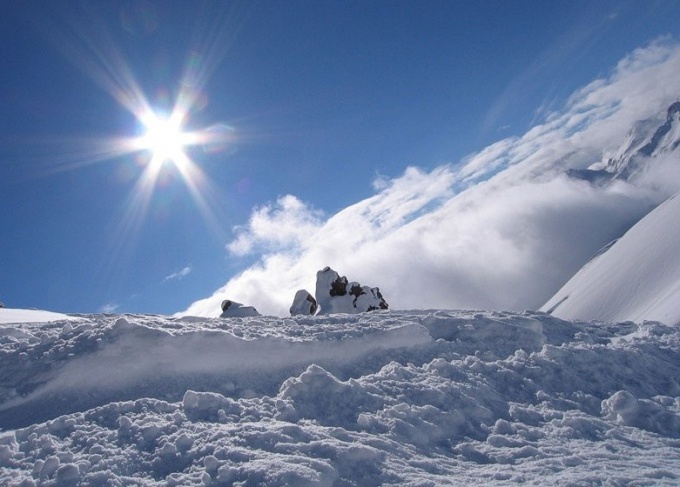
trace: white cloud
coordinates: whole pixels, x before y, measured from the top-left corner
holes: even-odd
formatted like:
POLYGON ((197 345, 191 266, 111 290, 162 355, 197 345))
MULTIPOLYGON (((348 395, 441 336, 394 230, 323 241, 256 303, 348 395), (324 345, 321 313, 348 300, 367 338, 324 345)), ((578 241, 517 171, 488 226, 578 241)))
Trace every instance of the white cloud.
POLYGON ((252 252, 256 247, 279 250, 290 247, 295 248, 312 236, 322 219, 323 213, 311 209, 293 195, 287 195, 278 199, 275 205, 270 204, 254 210, 247 226, 236 228, 237 238, 227 246, 228 250, 235 255, 245 255, 252 252))
POLYGON ((666 154, 656 158, 655 163, 655 167, 653 171, 647 171, 640 176, 642 183, 655 190, 663 194, 674 194, 680 191, 680 171, 678 158, 677 154, 666 154))
POLYGON ((680 46, 664 39, 629 54, 607 78, 597 80, 575 93, 561 111, 553 113, 521 137, 502 140, 457 165, 445 165, 428 172, 409 167, 399 179, 375 181, 376 194, 327 218, 292 195, 281 198, 275 204, 255 209, 248 225, 237 229, 237 237, 227 248, 237 255, 263 251, 259 262, 233 278, 210 297, 192 304, 183 314, 218 316, 221 299, 235 299, 268 314, 286 315, 296 290, 303 288, 313 291, 316 271, 327 265, 363 284, 379 287, 392 308, 457 308, 518 309, 539 307, 601 246, 617 236, 672 189, 663 187, 616 185, 604 190, 562 176, 566 168, 583 168, 599 160, 604 152, 618 146, 635 120, 649 118, 677 97, 675 79, 680 71, 680 46))
POLYGON ((186 266, 180 270, 173 273, 165 277, 163 281, 176 280, 180 280, 192 272, 192 267, 190 266, 186 266))
POLYGON ((119 304, 110 302, 102 306, 101 305, 99 312, 108 314, 110 313, 114 313, 120 306, 119 304))

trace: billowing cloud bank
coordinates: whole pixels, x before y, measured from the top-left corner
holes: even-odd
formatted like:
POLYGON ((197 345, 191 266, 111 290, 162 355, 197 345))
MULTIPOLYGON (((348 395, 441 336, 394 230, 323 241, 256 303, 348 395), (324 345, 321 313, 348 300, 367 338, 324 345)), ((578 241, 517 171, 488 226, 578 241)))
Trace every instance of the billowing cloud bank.
POLYGON ((608 76, 597 80, 573 94, 562 110, 551 114, 521 137, 503 139, 460 163, 441 166, 427 172, 410 166, 399 179, 375 181, 376 194, 328 217, 290 194, 254 211, 248 224, 236 229, 237 237, 226 248, 237 255, 260 254, 259 262, 227 282, 210 297, 196 302, 181 314, 218 316, 222 299, 229 298, 256 306, 262 313, 285 316, 297 289, 313 287, 316 271, 328 265, 360 281, 375 282, 390 299, 391 308, 473 308, 518 310, 539 307, 604 244, 620 235, 651 208, 680 188, 680 170, 665 165, 662 176, 649 175, 643 184, 618 183, 603 189, 564 177, 565 169, 587 167, 617 148, 635 122, 656 115, 680 95, 676 81, 680 66, 680 44, 664 39, 630 53, 608 76))

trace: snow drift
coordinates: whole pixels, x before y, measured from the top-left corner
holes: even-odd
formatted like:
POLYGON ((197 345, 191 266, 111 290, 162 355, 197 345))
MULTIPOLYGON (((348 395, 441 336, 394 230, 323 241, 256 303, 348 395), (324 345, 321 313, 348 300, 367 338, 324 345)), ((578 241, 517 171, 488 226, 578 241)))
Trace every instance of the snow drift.
POLYGON ((4 485, 265 485, 469 485, 473 484, 678 485, 680 466, 680 328, 649 322, 605 325, 565 321, 546 314, 448 311, 378 311, 364 314, 342 314, 288 318, 256 317, 214 319, 136 315, 82 315, 56 322, 6 324, 0 330, 0 481, 4 485))

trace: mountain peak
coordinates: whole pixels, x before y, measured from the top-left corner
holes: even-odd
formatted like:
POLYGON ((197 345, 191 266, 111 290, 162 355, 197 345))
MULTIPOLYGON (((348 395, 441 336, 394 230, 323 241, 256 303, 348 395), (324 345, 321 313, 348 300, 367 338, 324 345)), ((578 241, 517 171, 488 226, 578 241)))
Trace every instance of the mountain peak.
POLYGON ((680 101, 676 101, 667 108, 665 119, 661 113, 654 117, 638 122, 628 134, 621 146, 611 155, 604 160, 594 164, 586 169, 568 169, 567 174, 572 178, 585 180, 595 184, 604 185, 614 180, 623 180, 627 181, 635 178, 637 174, 644 171, 650 160, 660 155, 676 151, 680 145, 680 101))

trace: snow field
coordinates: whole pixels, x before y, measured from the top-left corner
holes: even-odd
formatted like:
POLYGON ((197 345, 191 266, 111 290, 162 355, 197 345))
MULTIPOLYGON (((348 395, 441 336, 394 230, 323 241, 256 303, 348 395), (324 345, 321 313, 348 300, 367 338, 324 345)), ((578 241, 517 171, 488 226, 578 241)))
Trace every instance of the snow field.
POLYGON ((4 326, 0 341, 1 381, 0 412, 0 481, 7 485, 419 485, 465 485, 485 483, 496 485, 678 485, 680 470, 680 330, 654 322, 610 324, 563 321, 542 313, 513 313, 436 311, 393 312, 297 318, 170 319, 151 316, 82 316, 78 322, 4 326))

